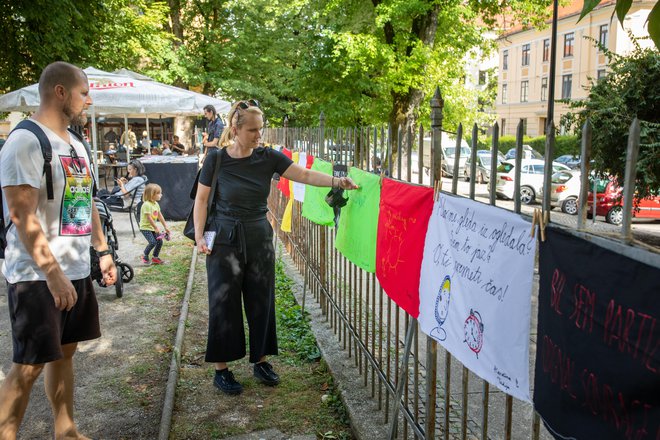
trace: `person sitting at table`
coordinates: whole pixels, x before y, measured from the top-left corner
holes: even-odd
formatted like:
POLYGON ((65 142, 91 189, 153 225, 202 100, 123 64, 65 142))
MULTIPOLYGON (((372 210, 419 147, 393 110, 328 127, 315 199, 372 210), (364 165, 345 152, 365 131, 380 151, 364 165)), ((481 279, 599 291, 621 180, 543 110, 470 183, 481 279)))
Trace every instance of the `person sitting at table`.
POLYGON ((153 155, 161 155, 161 150, 157 147, 152 147, 150 150, 150 154, 153 155))
POLYGON ((163 142, 163 146, 161 152, 162 155, 172 155, 173 153, 171 149, 170 148, 170 144, 168 140, 164 140, 163 142))
POLYGON ((180 140, 179 136, 175 135, 174 134, 171 149, 173 153, 176 153, 180 155, 186 153, 186 149, 184 145, 180 142, 180 140))
MULTIPOLYGON (((117 184, 111 192, 106 189, 102 189, 98 191, 98 197, 108 205, 121 208, 125 208, 129 206, 131 202, 131 191, 138 187, 148 180, 145 174, 145 169, 144 165, 141 161, 134 159, 127 165, 128 179, 122 177, 117 179, 117 184)), ((144 189, 144 185, 137 189, 135 196, 135 200, 134 204, 137 205, 141 200, 144 189)))

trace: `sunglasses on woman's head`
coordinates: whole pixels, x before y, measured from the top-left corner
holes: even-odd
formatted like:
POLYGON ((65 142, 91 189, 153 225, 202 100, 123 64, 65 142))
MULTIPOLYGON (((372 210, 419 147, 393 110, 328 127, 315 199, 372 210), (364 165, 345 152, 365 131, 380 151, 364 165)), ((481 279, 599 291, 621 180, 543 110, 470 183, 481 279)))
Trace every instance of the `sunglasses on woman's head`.
POLYGON ((246 109, 250 107, 255 107, 260 108, 259 101, 252 99, 249 100, 243 101, 239 101, 238 104, 238 108, 245 110, 246 109))

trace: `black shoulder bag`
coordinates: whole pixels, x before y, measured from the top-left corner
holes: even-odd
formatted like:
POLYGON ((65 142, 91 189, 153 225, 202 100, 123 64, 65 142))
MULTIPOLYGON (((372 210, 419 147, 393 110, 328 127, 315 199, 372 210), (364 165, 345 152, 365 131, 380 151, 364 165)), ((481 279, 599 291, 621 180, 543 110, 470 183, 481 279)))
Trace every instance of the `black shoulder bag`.
MULTIPOLYGON (((205 223, 204 231, 208 230, 211 218, 211 213, 214 202, 218 177, 221 164, 223 151, 218 149, 210 193, 208 200, 206 224, 205 223)), ((195 181, 190 192, 190 198, 193 199, 193 203, 185 224, 183 232, 186 237, 194 241, 195 241, 195 232, 194 219, 195 201, 199 178, 201 171, 201 169, 197 174, 195 181)))

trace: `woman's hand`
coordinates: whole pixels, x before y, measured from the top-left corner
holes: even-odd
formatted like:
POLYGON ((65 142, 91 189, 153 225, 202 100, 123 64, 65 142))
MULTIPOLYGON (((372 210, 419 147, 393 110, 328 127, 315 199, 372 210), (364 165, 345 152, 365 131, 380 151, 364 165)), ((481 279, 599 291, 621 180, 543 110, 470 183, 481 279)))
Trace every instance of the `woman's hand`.
POLYGON ((207 247, 205 237, 200 237, 202 238, 196 238, 196 241, 198 252, 199 253, 208 255, 211 254, 211 250, 207 247))
POLYGON ((358 186, 353 182, 351 178, 346 176, 347 177, 341 177, 337 178, 338 184, 338 188, 340 188, 346 190, 351 190, 358 189, 358 186))

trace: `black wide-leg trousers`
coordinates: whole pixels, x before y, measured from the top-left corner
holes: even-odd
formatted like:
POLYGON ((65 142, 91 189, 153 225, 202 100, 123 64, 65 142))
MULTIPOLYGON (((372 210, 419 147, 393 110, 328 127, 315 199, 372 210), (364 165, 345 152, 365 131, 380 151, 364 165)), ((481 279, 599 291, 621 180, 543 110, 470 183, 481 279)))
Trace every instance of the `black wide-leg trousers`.
POLYGON ((206 362, 228 362, 243 358, 246 354, 243 314, 243 303, 248 324, 249 332, 250 362, 256 363, 264 356, 278 354, 275 315, 275 254, 272 241, 273 237, 272 227, 265 217, 249 220, 239 220, 225 217, 215 220, 216 237, 212 252, 206 259, 208 283, 209 315, 207 348, 205 358, 206 362))

